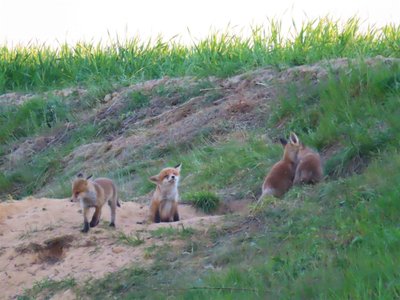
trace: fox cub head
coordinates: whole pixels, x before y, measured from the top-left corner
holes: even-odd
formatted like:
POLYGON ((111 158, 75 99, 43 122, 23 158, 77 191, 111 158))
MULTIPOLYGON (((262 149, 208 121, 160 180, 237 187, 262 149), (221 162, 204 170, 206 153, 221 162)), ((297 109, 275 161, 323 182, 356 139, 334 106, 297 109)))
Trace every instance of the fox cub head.
POLYGON ((151 181, 156 184, 162 189, 165 188, 167 189, 176 186, 178 186, 180 175, 181 167, 181 163, 176 166, 172 168, 166 168, 162 169, 158 175, 152 176, 148 179, 151 181))
POLYGON ((289 140, 283 139, 285 138, 280 138, 281 143, 284 148, 284 152, 283 159, 291 162, 296 163, 299 150, 300 150, 301 144, 296 134, 292 132, 290 135, 289 140))
POLYGON ((79 201, 82 196, 84 196, 85 193, 88 192, 88 181, 92 176, 93 175, 89 175, 89 176, 85 178, 82 173, 79 173, 76 177, 72 184, 72 195, 70 201, 73 202, 79 201))

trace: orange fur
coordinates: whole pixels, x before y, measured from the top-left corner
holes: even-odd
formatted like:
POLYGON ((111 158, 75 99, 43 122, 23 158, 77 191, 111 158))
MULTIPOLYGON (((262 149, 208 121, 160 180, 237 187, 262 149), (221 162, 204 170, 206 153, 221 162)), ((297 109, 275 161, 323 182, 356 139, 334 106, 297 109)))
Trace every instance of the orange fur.
POLYGON ((297 158, 297 154, 299 150, 300 145, 297 136, 292 132, 288 143, 286 140, 281 139, 281 142, 284 146, 284 153, 282 158, 279 162, 275 163, 266 177, 262 187, 262 197, 265 195, 272 195, 276 197, 282 197, 290 188, 293 184, 293 181, 295 174, 297 158))
POLYGON ((302 144, 298 153, 298 161, 295 173, 294 184, 313 184, 317 183, 321 181, 323 177, 323 171, 320 156, 318 153, 307 147, 302 144))
POLYGON ((152 182, 156 184, 157 186, 152 198, 150 205, 150 221, 158 223, 159 222, 166 222, 179 221, 178 204, 179 197, 178 188, 179 180, 180 176, 181 164, 180 164, 173 168, 166 168, 162 170, 158 175, 153 176, 149 178, 152 182))
POLYGON ((110 206, 111 210, 111 221, 110 226, 115 227, 116 207, 120 205, 118 199, 117 190, 113 181, 107 178, 99 178, 94 180, 90 180, 89 177, 85 179, 80 173, 72 184, 72 194, 71 201, 80 201, 83 210, 84 226, 81 232, 88 232, 90 227, 94 227, 98 225, 101 214, 102 208, 107 201, 110 206), (89 209, 93 207, 96 209, 89 224, 89 209))

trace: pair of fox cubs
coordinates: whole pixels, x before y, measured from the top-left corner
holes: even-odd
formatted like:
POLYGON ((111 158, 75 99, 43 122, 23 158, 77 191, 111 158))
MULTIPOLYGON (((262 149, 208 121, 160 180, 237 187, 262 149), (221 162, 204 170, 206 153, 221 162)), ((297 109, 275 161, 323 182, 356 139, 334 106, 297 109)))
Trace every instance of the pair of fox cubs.
MULTIPOLYGON (((83 209, 84 224, 82 232, 88 232, 90 227, 95 227, 99 222, 103 205, 107 202, 111 209, 111 219, 110 226, 115 227, 116 207, 120 207, 116 186, 113 181, 107 178, 98 178, 92 181, 90 176, 86 178, 81 174, 78 174, 72 185, 72 193, 71 202, 80 201, 83 209), (92 206, 96 209, 89 224, 89 211, 92 206)), ((162 222, 166 222, 179 221, 178 204, 179 195, 178 192, 178 186, 180 175, 181 163, 173 168, 165 168, 157 175, 150 177, 149 180, 155 183, 157 187, 153 195, 150 206, 150 220, 157 223, 162 222)))
POLYGON ((276 197, 282 197, 293 185, 304 184, 314 184, 320 182, 323 177, 323 172, 321 160, 319 154, 306 146, 300 142, 296 134, 291 133, 288 141, 284 139, 279 139, 284 148, 284 153, 282 159, 273 165, 264 182, 262 188, 262 194, 260 198, 266 195, 272 195, 276 197))

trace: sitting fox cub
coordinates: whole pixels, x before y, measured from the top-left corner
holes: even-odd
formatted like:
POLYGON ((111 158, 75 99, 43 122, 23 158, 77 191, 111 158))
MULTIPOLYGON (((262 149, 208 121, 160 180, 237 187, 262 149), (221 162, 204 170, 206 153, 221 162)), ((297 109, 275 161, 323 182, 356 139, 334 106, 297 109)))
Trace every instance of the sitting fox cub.
POLYGON ((173 168, 165 168, 157 175, 151 177, 148 179, 157 185, 150 204, 150 221, 157 223, 162 222, 166 222, 179 221, 178 204, 179 196, 178 191, 178 187, 179 179, 181 168, 181 163, 173 168))
POLYGON ((98 225, 103 205, 104 205, 107 201, 111 209, 111 221, 110 226, 115 227, 116 207, 120 207, 120 204, 118 200, 117 190, 112 180, 105 178, 98 178, 90 181, 91 175, 85 179, 82 174, 78 174, 72 185, 72 196, 71 201, 75 202, 75 201, 79 200, 83 209, 84 225, 83 229, 81 231, 85 233, 89 231, 89 226, 94 227, 98 225), (89 209, 94 206, 95 211, 89 224, 89 209))
POLYGON ((320 155, 316 152, 301 143, 297 158, 298 163, 297 164, 294 180, 293 184, 297 185, 298 184, 313 184, 317 183, 321 181, 323 177, 323 172, 321 160, 320 155))

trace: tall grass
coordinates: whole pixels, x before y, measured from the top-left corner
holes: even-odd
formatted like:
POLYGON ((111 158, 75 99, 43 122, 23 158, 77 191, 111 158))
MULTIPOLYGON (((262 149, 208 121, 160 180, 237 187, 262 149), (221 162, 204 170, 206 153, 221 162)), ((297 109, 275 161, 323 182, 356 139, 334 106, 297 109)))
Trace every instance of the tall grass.
POLYGON ((379 29, 372 27, 365 31, 359 30, 359 20, 352 18, 343 25, 328 18, 307 22, 298 29, 292 29, 293 37, 288 39, 282 36, 282 31, 278 22, 272 21, 266 29, 262 27, 254 28, 252 35, 246 38, 233 35, 228 32, 216 33, 192 46, 181 45, 173 41, 165 42, 160 38, 154 41, 143 42, 136 38, 121 42, 117 41, 107 46, 80 43, 73 46, 61 45, 57 50, 45 45, 32 45, 28 47, 17 47, 10 49, 4 46, 0 48, 0 92, 15 90, 45 90, 57 87, 75 85, 89 85, 95 83, 115 81, 122 82, 134 82, 166 76, 182 76, 186 75, 203 76, 214 75, 224 77, 257 67, 268 65, 285 66, 316 62, 322 59, 341 57, 374 56, 378 55, 399 57, 400 29, 397 25, 389 25, 379 29))

